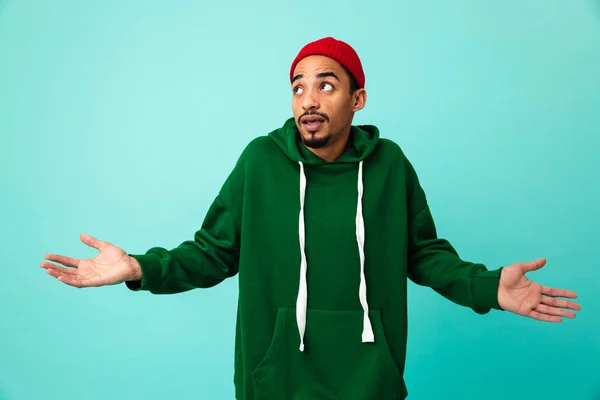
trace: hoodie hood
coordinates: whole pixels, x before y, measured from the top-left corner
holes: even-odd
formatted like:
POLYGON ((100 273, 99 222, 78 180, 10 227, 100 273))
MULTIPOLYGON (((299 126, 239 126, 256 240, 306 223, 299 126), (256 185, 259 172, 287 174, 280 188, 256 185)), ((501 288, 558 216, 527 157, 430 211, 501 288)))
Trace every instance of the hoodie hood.
MULTIPOLYGON (((318 157, 304 146, 299 139, 299 132, 294 118, 289 118, 282 127, 269 133, 269 137, 274 140, 280 149, 294 162, 301 162, 306 165, 317 165, 328 164, 329 162, 318 157)), ((374 151, 379 141, 379 130, 376 126, 370 125, 352 125, 350 133, 350 145, 342 155, 332 163, 357 163, 364 160, 374 151)))

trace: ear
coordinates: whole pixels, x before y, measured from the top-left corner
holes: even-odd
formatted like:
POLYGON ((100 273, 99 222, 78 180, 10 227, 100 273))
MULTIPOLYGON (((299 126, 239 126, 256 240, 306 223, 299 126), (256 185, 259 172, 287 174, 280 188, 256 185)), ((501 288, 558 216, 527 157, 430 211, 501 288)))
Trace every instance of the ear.
POLYGON ((352 107, 352 111, 355 112, 362 110, 365 107, 367 99, 367 94, 365 89, 359 89, 352 95, 353 99, 352 107))

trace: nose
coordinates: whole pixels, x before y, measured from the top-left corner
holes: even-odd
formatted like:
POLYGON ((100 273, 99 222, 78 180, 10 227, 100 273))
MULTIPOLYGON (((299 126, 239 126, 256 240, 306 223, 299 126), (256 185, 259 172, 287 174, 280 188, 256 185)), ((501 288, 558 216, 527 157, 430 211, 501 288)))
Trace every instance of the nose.
POLYGON ((308 89, 307 88, 302 98, 302 106, 305 111, 311 110, 312 109, 314 110, 319 109, 320 105, 318 97, 314 90, 308 89))

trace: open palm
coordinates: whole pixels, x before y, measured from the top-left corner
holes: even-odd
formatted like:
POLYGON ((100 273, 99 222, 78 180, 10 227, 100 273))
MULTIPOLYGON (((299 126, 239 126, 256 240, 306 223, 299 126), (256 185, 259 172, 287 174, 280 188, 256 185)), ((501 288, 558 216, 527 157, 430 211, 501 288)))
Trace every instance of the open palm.
POLYGON ((79 288, 84 287, 92 287, 117 284, 129 280, 136 280, 141 278, 141 272, 138 265, 133 261, 124 250, 108 242, 98 240, 86 234, 81 234, 80 238, 83 243, 100 251, 96 257, 88 259, 81 260, 61 255, 53 254, 48 254, 43 258, 64 265, 60 266, 50 262, 42 262, 40 266, 46 270, 48 274, 54 277, 65 284, 79 288))
POLYGON ((540 259, 531 262, 519 263, 503 268, 498 289, 498 301, 501 308, 519 315, 547 322, 562 322, 562 317, 569 318, 575 318, 575 313, 568 310, 581 310, 580 305, 571 301, 558 299, 558 297, 577 298, 577 294, 571 291, 546 287, 532 281, 525 276, 526 273, 539 269, 545 265, 546 259, 540 259))

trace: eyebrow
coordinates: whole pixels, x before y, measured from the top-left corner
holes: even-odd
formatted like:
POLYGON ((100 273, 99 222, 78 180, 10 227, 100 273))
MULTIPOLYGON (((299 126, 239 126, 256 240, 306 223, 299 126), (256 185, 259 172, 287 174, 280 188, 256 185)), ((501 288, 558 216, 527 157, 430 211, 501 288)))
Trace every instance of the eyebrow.
MULTIPOLYGON (((333 72, 325 72, 317 74, 317 79, 323 79, 321 78, 331 77, 339 81, 339 79, 337 75, 333 72)), ((303 74, 299 74, 295 76, 294 76, 292 80, 292 83, 304 77, 304 75, 303 74)))

